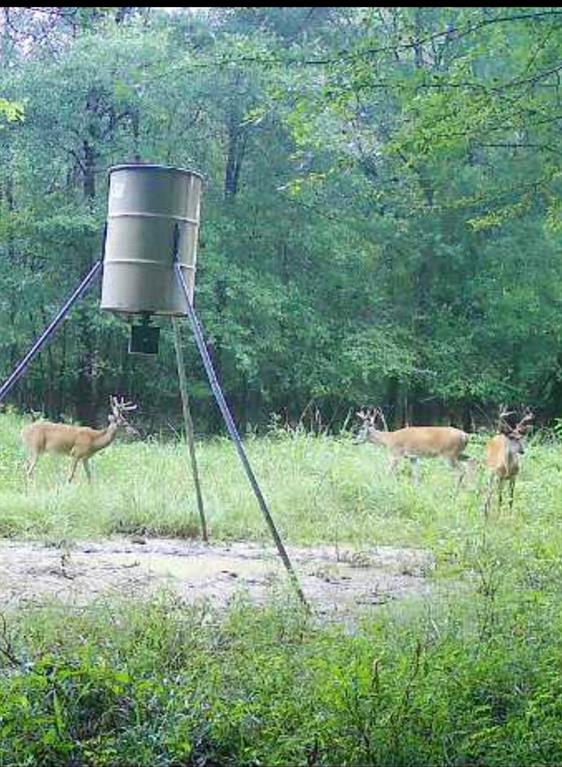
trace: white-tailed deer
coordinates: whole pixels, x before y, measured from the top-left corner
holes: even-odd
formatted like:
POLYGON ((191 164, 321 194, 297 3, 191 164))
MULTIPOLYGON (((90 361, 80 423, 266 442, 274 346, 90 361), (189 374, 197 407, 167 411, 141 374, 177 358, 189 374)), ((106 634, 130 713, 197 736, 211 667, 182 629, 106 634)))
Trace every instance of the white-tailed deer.
POLYGON ((391 470, 394 471, 401 459, 406 458, 415 461, 416 477, 418 482, 419 461, 420 457, 442 457, 448 460, 451 466, 460 471, 458 485, 462 481, 463 469, 460 461, 464 459, 463 452, 469 440, 469 435, 462 430, 452 427, 422 426, 412 426, 393 431, 384 431, 376 429, 375 423, 378 415, 385 424, 381 411, 377 408, 356 412, 363 424, 356 441, 361 442, 368 440, 375 444, 384 445, 389 451, 391 455, 391 470))
POLYGON ((486 500, 483 513, 488 514, 494 486, 496 480, 498 485, 498 512, 501 508, 504 482, 509 481, 509 509, 513 506, 514 489, 516 478, 520 469, 520 456, 524 454, 523 439, 532 428, 533 413, 527 408, 524 413, 523 417, 514 428, 504 419, 514 411, 507 412, 502 405, 500 409, 499 422, 499 429, 500 433, 491 439, 487 447, 487 465, 491 472, 486 500))
POLYGON ((73 479, 78 464, 81 460, 89 482, 91 482, 91 475, 88 461, 96 453, 105 448, 113 442, 120 427, 130 427, 123 414, 128 411, 136 409, 137 405, 127 402, 122 397, 119 402, 116 397, 110 396, 109 400, 111 412, 108 417, 109 425, 106 429, 98 430, 86 427, 40 421, 28 425, 21 431, 21 436, 30 457, 26 476, 30 478, 40 456, 44 453, 69 455, 72 460, 69 482, 73 479))

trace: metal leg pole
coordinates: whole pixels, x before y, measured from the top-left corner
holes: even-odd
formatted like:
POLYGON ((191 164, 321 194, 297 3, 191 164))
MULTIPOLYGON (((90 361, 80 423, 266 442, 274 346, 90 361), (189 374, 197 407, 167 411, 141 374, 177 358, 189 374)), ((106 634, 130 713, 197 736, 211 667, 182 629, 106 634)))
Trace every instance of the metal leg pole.
POLYGON ((203 540, 208 543, 208 536, 203 501, 196 459, 194 433, 193 423, 190 411, 184 360, 181 343, 181 326, 178 318, 172 316, 172 322, 177 365, 184 421, 192 471, 195 488, 197 503, 201 524, 201 528, 203 540))
POLYGON ((178 280, 186 299, 188 317, 191 323, 197 345, 214 395, 248 478, 270 530, 279 554, 288 573, 299 598, 306 608, 310 609, 292 565, 252 469, 214 370, 205 342, 201 326, 191 303, 188 288, 180 264, 176 262, 174 266, 178 280))
POLYGON ((72 307, 91 285, 102 268, 103 264, 99 259, 94 265, 89 272, 66 302, 29 351, 18 364, 12 373, 0 387, 0 402, 2 402, 25 372, 31 362, 49 340, 52 335, 69 312, 72 307))

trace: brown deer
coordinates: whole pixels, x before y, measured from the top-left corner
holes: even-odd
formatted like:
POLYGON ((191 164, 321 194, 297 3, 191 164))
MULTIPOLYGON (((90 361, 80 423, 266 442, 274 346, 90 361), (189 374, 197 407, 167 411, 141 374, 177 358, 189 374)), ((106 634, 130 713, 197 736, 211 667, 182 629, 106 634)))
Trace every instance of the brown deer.
POLYGON ((498 486, 498 512, 501 508, 504 482, 509 481, 509 509, 513 506, 514 491, 515 481, 520 469, 521 457, 524 453, 523 439, 532 428, 533 414, 527 407, 522 418, 514 428, 505 419, 514 412, 508 412, 503 405, 500 409, 498 429, 501 433, 493 437, 487 445, 487 465, 491 472, 488 488, 488 492, 483 512, 488 516, 494 486, 496 479, 498 486))
POLYGON ((379 408, 371 408, 366 411, 362 410, 357 413, 363 424, 355 442, 359 443, 368 440, 375 444, 382 444, 389 450, 391 457, 391 471, 395 471, 397 466, 401 459, 406 458, 413 460, 416 471, 416 481, 419 481, 419 457, 441 457, 446 458, 452 467, 460 471, 459 486, 464 472, 460 462, 466 459, 463 452, 469 440, 469 434, 459 429, 452 427, 422 426, 409 426, 395 431, 377 430, 376 425, 377 416, 381 418, 382 424, 387 425, 379 408))
POLYGON ((88 461, 96 453, 105 448, 113 442, 120 427, 127 427, 131 428, 123 414, 128 411, 134 410, 138 406, 129 402, 125 402, 123 397, 119 402, 115 396, 109 396, 111 412, 108 417, 109 427, 99 430, 86 427, 40 421, 28 425, 21 431, 21 437, 27 450, 29 457, 27 472, 27 477, 30 478, 40 456, 44 453, 69 455, 72 460, 69 482, 73 479, 78 464, 81 460, 89 482, 91 482, 91 475, 88 461))

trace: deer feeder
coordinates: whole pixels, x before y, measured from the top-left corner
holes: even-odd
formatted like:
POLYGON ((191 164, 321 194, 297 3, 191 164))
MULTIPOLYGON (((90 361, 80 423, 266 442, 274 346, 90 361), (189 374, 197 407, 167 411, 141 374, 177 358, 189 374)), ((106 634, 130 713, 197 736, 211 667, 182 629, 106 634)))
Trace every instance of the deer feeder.
POLYGON ((202 179, 198 173, 180 168, 157 165, 128 164, 114 166, 109 169, 108 213, 105 238, 101 309, 129 316, 141 315, 141 325, 132 325, 129 351, 133 353, 157 354, 159 328, 150 324, 151 315, 183 316, 187 314, 186 298, 175 273, 176 263, 182 271, 192 302, 194 291, 202 179))
MULTIPOLYGON (((128 164, 109 168, 109 190, 108 213, 103 245, 103 259, 95 263, 27 353, 0 387, 0 404, 10 392, 77 302, 92 285, 103 268, 101 308, 130 317, 141 316, 141 325, 133 325, 129 351, 133 353, 157 354, 159 328, 150 326, 151 315, 188 316, 196 343, 212 390, 258 503, 271 532, 281 558, 302 603, 308 605, 251 466, 214 369, 193 304, 202 176, 194 172, 169 166, 128 164)), ((181 381, 183 366, 178 322, 174 322, 174 334, 183 405, 204 540, 208 540, 195 462, 193 431, 187 398, 187 385, 181 381)))

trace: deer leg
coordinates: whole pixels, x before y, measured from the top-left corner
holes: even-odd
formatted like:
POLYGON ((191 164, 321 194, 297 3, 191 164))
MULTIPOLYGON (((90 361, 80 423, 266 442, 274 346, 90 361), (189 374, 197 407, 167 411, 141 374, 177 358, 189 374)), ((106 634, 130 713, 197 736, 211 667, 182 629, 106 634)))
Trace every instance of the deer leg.
POLYGON ((494 482, 494 475, 492 474, 489 479, 487 496, 485 502, 484 509, 484 513, 486 517, 488 516, 490 507, 491 498, 492 498, 494 482))
POLYGON ((456 498, 460 492, 461 486, 464 480, 465 474, 463 470, 459 471, 458 477, 455 488, 454 497, 456 498))
POLYGON ((411 461, 413 471, 414 483, 417 487, 420 483, 420 462, 418 458, 412 458, 411 461))
POLYGON ((28 461, 28 464, 26 473, 27 475, 27 479, 30 480, 33 472, 36 466, 38 459, 38 454, 34 454, 28 461))
POLYGON ((460 490, 460 488, 465 476, 465 468, 460 462, 453 459, 449 459, 450 466, 456 471, 458 472, 458 477, 455 489, 454 497, 456 498, 460 490))
POLYGON ((401 458, 401 456, 392 456, 390 464, 390 472, 395 475, 396 471, 396 470, 401 458))
POLYGON ((504 484, 504 479, 500 478, 499 479, 498 500, 498 511, 502 510, 501 509, 502 503, 503 490, 504 484))
POLYGON ((514 494, 515 481, 515 477, 511 477, 509 481, 509 510, 511 511, 513 506, 514 494))
POLYGON ((483 488, 483 481, 485 474, 480 469, 480 467, 476 466, 476 480, 475 478, 478 497, 482 494, 483 488))
POLYGON ((73 456, 72 460, 72 464, 70 473, 68 481, 70 483, 73 479, 75 474, 79 459, 73 456))
POLYGON ((92 481, 90 468, 88 464, 88 459, 84 459, 82 463, 89 483, 91 484, 91 480, 92 481))

